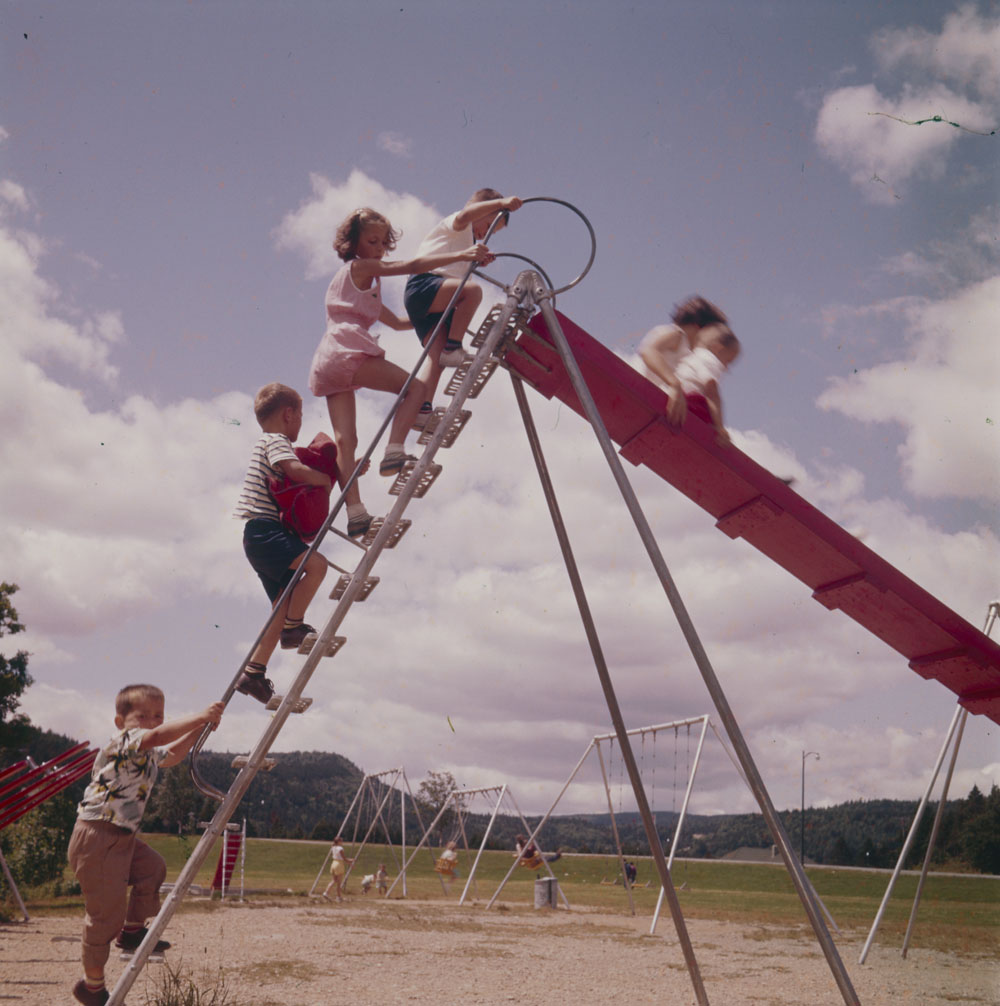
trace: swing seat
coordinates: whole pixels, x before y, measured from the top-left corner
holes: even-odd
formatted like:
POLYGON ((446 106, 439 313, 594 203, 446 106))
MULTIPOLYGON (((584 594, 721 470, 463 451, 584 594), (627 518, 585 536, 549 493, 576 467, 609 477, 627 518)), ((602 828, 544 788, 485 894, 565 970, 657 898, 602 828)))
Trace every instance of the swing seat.
POLYGON ((454 861, 440 858, 435 861, 434 871, 449 878, 454 878, 456 865, 454 861))
POLYGON ((519 865, 526 868, 534 870, 541 866, 544 861, 541 855, 536 853, 529 858, 522 858, 519 865))

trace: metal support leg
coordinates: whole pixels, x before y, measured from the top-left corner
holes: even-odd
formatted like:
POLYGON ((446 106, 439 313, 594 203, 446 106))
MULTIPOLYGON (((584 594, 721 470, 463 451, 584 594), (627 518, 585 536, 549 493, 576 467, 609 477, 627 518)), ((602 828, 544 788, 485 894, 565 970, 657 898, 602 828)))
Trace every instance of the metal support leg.
POLYGON ((824 921, 802 867, 798 862, 784 828, 775 810, 731 708, 670 574, 659 548, 626 475, 598 410, 539 277, 535 275, 532 290, 577 396, 593 429, 656 573, 659 578, 693 656, 781 855, 847 1006, 858 1006, 859 1001, 848 974, 824 921))
POLYGON ((949 746, 951 742, 961 715, 965 711, 962 707, 957 706, 944 742, 940 751, 931 776, 915 815, 910 829, 901 851, 896 865, 859 958, 859 964, 864 963, 881 921, 906 857, 911 847, 931 792, 936 781, 949 746))
POLYGON ((624 722, 562 518, 521 382, 512 375, 513 386, 550 513, 590 646, 600 681, 619 743, 622 757, 627 769, 649 845, 660 876, 661 884, 667 893, 668 902, 684 957, 698 1003, 708 1006, 708 998, 676 893, 673 887, 662 848, 660 844, 624 722))
POLYGON ((906 957, 931 859, 935 846, 963 734, 968 715, 968 709, 962 708, 955 737, 952 754, 946 774, 933 825, 928 841, 926 852, 903 942, 901 954, 906 957))

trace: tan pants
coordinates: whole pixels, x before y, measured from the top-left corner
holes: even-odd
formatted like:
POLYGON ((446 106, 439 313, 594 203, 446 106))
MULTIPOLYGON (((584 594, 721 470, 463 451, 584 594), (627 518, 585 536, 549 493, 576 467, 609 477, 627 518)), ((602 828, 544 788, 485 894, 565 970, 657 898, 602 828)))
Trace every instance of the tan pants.
POLYGON ((68 848, 69 862, 80 884, 85 904, 82 959, 85 972, 94 973, 102 970, 109 956, 111 943, 126 922, 141 925, 160 909, 159 890, 166 876, 166 866, 162 857, 131 832, 106 822, 77 820, 68 848))

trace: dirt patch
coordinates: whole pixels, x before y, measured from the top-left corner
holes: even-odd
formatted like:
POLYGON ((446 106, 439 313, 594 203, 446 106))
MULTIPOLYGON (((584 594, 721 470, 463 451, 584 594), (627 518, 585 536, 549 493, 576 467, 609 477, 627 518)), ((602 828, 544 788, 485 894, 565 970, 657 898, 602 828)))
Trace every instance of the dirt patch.
MULTIPOLYGON (((661 922, 656 936, 648 936, 648 920, 584 909, 536 911, 516 905, 504 911, 413 900, 385 902, 355 896, 341 905, 291 900, 286 904, 184 905, 165 934, 174 945, 167 959, 207 988, 223 973, 233 1006, 337 1006, 435 1003, 605 1006, 606 1002, 696 1004, 693 987, 669 917, 661 922)), ((710 1003, 745 1006, 812 1006, 841 1003, 844 999, 810 930, 693 920, 688 926, 710 1003)), ((864 966, 856 963, 866 933, 838 936, 838 949, 864 1006, 942 1006, 1000 1001, 1000 962, 988 955, 969 956, 912 948, 905 961, 896 948, 873 947, 864 966)), ((0 927, 0 1004, 43 1006, 70 1001, 69 988, 79 975, 79 917, 46 917, 0 927)), ((142 1006, 159 964, 150 964, 129 995, 129 1003, 142 1006)), ((107 972, 112 983, 124 965, 113 956, 107 972)))

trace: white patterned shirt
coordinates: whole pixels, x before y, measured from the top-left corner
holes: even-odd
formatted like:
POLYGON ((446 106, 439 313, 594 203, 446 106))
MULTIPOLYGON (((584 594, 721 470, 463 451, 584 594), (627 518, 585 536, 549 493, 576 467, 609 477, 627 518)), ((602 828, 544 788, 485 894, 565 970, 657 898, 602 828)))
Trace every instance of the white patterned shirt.
POLYGON ((148 730, 135 727, 119 731, 97 755, 92 771, 91 780, 78 807, 78 820, 108 822, 132 832, 139 830, 145 806, 157 777, 159 766, 169 752, 165 747, 140 750, 140 745, 148 730))

